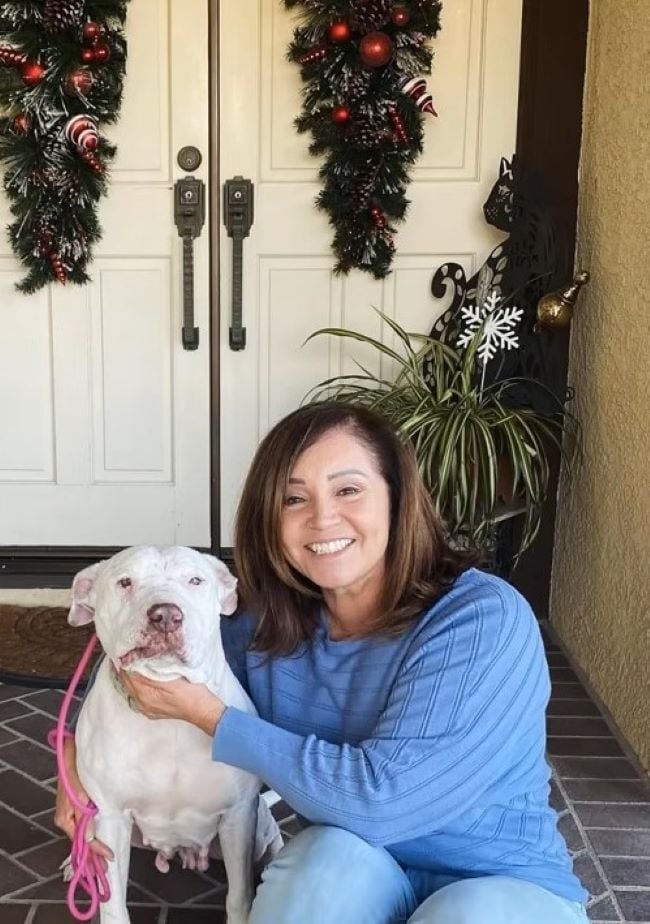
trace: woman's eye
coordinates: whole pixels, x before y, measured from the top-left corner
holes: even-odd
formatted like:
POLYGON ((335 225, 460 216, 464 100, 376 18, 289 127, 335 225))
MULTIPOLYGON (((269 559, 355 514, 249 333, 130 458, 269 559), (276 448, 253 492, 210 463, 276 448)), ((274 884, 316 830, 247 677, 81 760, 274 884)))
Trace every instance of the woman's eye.
POLYGON ((296 495, 285 498, 284 502, 285 506, 293 506, 301 502, 304 499, 296 495))
POLYGON ((358 494, 360 489, 354 486, 348 486, 341 489, 339 493, 342 495, 353 495, 358 494))
POLYGON ((118 583, 121 587, 126 589, 127 588, 132 586, 132 580, 128 577, 124 577, 118 581, 118 583))
POLYGON ((203 583, 204 579, 200 577, 196 576, 192 578, 191 578, 189 582, 192 585, 199 585, 203 583))

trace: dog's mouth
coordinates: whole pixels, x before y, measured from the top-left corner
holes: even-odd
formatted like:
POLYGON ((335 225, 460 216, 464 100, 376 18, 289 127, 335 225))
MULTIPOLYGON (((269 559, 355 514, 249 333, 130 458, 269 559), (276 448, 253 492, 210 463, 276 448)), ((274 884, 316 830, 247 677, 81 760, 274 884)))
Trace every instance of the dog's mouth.
POLYGON ((138 661, 165 657, 184 664, 186 659, 183 640, 178 637, 168 636, 170 637, 149 638, 119 657, 121 667, 127 667, 138 661))

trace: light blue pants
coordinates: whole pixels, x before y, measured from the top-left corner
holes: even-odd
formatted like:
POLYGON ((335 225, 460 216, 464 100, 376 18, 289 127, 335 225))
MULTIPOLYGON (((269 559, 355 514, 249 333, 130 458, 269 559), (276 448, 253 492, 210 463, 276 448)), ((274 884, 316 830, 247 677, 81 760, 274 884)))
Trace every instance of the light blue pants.
POLYGON ((314 825, 304 830, 291 840, 265 870, 254 902, 249 924, 559 924, 587 924, 587 916, 582 904, 564 899, 537 885, 518 879, 496 876, 467 879, 444 885, 428 897, 418 896, 418 883, 408 876, 385 849, 371 846, 351 833, 339 828, 314 825))

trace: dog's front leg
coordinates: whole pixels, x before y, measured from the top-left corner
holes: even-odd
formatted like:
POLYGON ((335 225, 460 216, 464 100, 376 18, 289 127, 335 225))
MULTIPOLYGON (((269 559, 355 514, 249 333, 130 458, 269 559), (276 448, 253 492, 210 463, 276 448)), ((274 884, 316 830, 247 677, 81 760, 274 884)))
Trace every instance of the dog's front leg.
POLYGON ((96 824, 97 837, 111 848, 114 854, 114 859, 108 862, 107 873, 111 896, 108 902, 102 904, 100 910, 100 924, 130 924, 126 901, 129 870, 131 836, 133 824, 132 819, 124 813, 110 813, 100 812, 96 824))
POLYGON ((253 899, 253 857, 257 816, 257 795, 253 802, 240 804, 224 814, 219 826, 219 836, 228 884, 228 890, 226 898, 227 924, 247 924, 253 899))

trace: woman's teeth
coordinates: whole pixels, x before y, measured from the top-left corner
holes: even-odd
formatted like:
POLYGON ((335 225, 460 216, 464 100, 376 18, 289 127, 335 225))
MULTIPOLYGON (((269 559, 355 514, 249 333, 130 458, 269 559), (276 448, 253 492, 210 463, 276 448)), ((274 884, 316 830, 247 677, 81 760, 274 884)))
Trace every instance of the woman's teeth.
POLYGON ((330 554, 341 551, 351 545, 355 541, 351 539, 343 539, 339 540, 335 540, 327 543, 312 543, 307 547, 318 555, 330 554))

